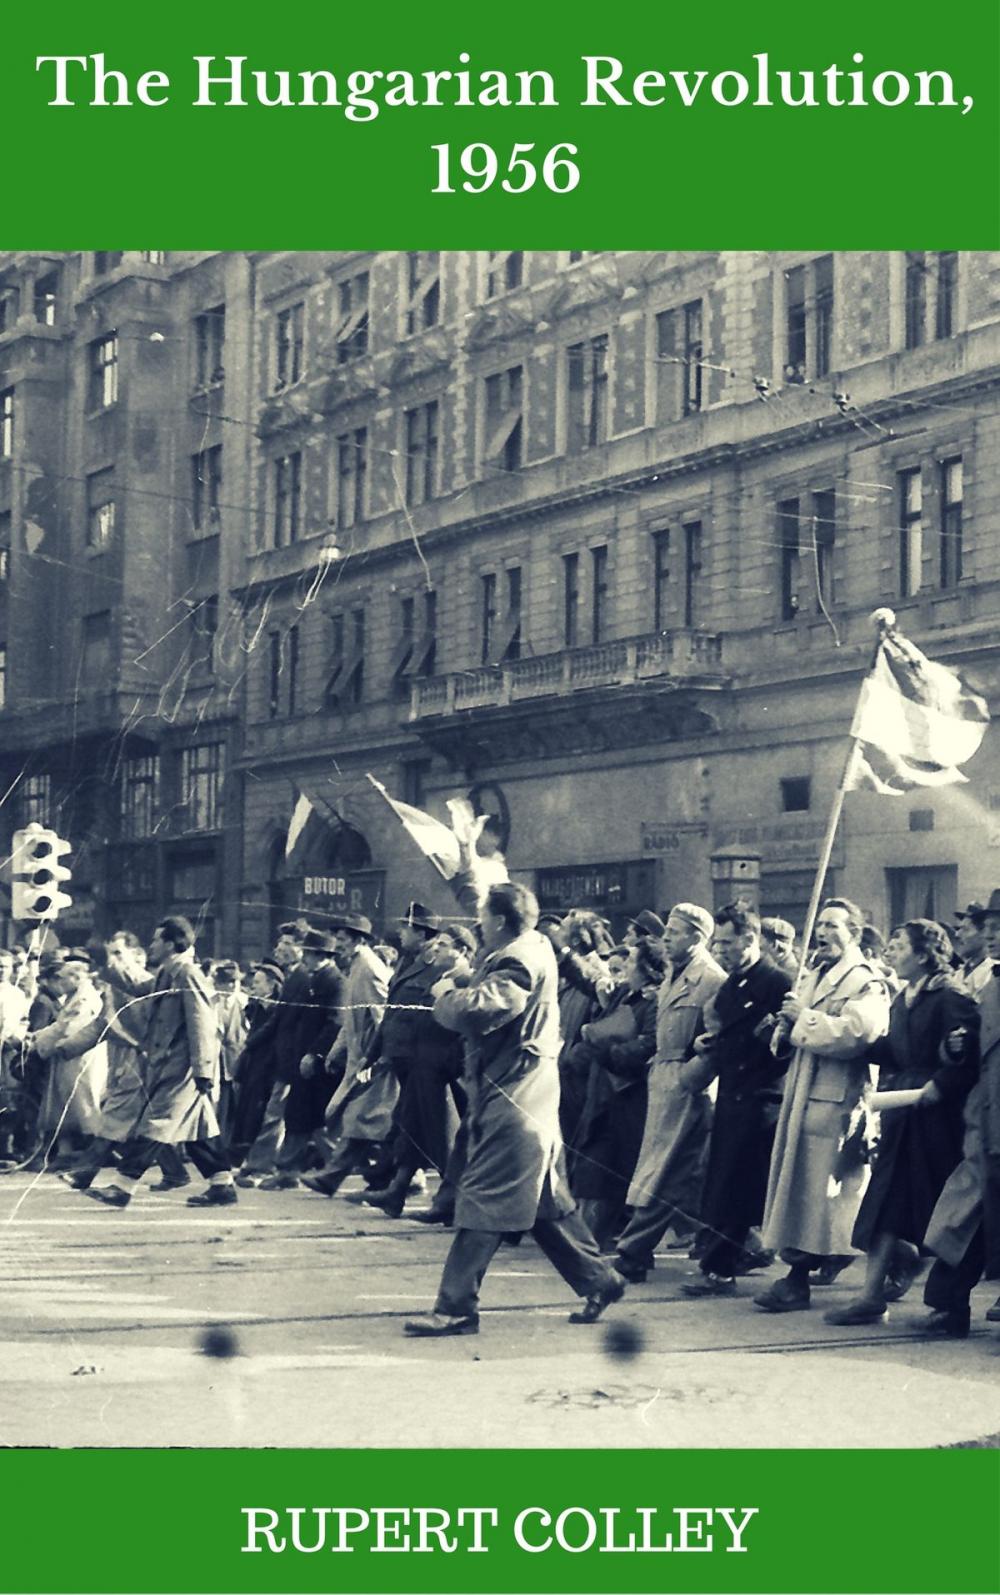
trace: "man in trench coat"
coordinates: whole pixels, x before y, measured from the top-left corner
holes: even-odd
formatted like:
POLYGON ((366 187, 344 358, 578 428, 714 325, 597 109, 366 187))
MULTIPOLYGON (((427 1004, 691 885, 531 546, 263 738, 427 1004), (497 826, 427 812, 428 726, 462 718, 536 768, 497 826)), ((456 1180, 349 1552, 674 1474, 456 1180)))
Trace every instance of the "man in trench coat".
MULTIPOLYGON (((925 1247, 937 1256, 925 1285, 924 1301, 933 1311, 921 1327, 928 1333, 962 1338, 968 1334, 970 1321, 969 1295, 981 1277, 1000 1279, 1000 979, 996 972, 1000 963, 993 962, 994 975, 980 993, 980 1076, 966 1100, 963 1158, 947 1182, 936 1205, 925 1238, 925 1247)), ((1000 888, 992 892, 985 913, 986 952, 991 961, 1000 960, 1000 888)), ((1000 1324, 1000 1297, 986 1313, 988 1321, 1000 1324)))
POLYGON ((479 914, 485 950, 467 986, 456 986, 438 997, 433 1011, 436 1022, 466 1038, 466 1064, 468 1149, 456 1196, 455 1235, 444 1269, 433 1314, 406 1322, 406 1333, 425 1337, 478 1332, 479 1291, 487 1267, 505 1234, 531 1232, 541 1249, 586 1305, 570 1321, 589 1324, 624 1293, 624 1281, 603 1259, 566 1186, 559 1126, 559 1034, 556 960, 549 941, 535 930, 539 908, 532 892, 518 883, 491 886, 479 914))
POLYGON ((238 1200, 228 1156, 221 1144, 213 1099, 219 1084, 219 1035, 211 984, 194 960, 195 931, 187 918, 168 916, 154 930, 148 954, 149 976, 110 960, 108 966, 108 980, 118 991, 149 999, 149 1019, 145 1037, 147 1099, 110 1185, 88 1188, 83 1194, 112 1207, 126 1207, 145 1171, 155 1162, 163 1145, 186 1143, 191 1162, 209 1182, 205 1191, 187 1199, 191 1206, 230 1205, 238 1200))
POLYGON ((716 1070, 692 1055, 695 1038, 705 1029, 704 1012, 725 980, 725 974, 706 947, 714 929, 713 915, 697 904, 680 903, 669 912, 663 942, 671 966, 659 989, 657 1005, 657 1047, 649 1069, 647 1110, 642 1144, 627 1199, 633 1213, 619 1239, 615 1266, 625 1278, 640 1282, 654 1265, 654 1251, 673 1221, 690 1230, 697 1227, 713 1112, 706 1090, 716 1070))
POLYGON ((810 1307, 809 1271, 825 1262, 857 1256, 850 1240, 869 1175, 863 1142, 865 1112, 862 1094, 871 1077, 867 1057, 872 1044, 887 1033, 891 997, 885 980, 864 957, 859 944, 864 919, 857 906, 843 899, 828 899, 816 920, 816 959, 799 992, 785 997, 774 1046, 790 1043, 795 1050, 787 1074, 769 1171, 763 1230, 763 1245, 781 1253, 791 1272, 755 1299, 758 1307, 771 1312, 789 1312, 810 1307))

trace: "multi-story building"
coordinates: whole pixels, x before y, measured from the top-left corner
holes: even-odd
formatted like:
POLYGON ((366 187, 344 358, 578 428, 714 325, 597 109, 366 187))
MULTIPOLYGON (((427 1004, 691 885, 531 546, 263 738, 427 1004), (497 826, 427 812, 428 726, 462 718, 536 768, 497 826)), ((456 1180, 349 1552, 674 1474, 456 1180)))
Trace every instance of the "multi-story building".
MULTIPOLYGON (((385 921, 413 894, 447 909, 449 894, 365 777, 444 818, 446 797, 469 793, 491 813, 513 873, 533 882, 544 905, 594 904, 615 917, 687 896, 709 902, 758 883, 762 907, 801 919, 859 684, 871 647, 870 611, 887 603, 925 651, 963 666, 997 694, 997 512, 1000 495, 1000 255, 595 254, 459 253, 2 257, 0 275, 20 297, 0 338, 0 391, 10 398, 9 466, 0 462, 0 516, 7 511, 5 770, 22 778, 5 808, 18 820, 54 803, 87 838, 102 924, 202 906, 221 947, 256 953, 281 914, 349 902, 385 921), (315 803, 311 825, 287 858, 287 825, 300 790, 315 803), (60 273, 53 326, 39 281, 60 273)), ((1000 844, 1000 754, 991 729, 964 786, 895 797, 849 794, 829 886, 858 899, 881 924, 921 910, 942 914, 991 886, 991 846, 1000 844)))

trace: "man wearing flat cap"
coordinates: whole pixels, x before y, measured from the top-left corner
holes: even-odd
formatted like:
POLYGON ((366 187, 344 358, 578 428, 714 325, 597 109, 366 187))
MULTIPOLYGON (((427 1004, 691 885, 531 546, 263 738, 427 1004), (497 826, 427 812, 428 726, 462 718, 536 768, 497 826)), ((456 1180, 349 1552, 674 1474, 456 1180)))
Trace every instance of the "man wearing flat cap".
POLYGON ((640 1282, 654 1265, 654 1252, 672 1222, 687 1232, 696 1229, 711 1126, 711 1105, 706 1091, 715 1070, 694 1054, 694 1041, 706 1028, 704 1012, 726 977, 707 949, 715 927, 712 913, 696 904, 680 903, 671 908, 662 937, 670 967, 657 995, 657 1044, 648 1075, 648 1103, 643 1141, 627 1199, 633 1213, 619 1240, 615 1267, 625 1278, 640 1282))
POLYGON ((954 947, 962 961, 959 976, 962 988, 973 1000, 978 1001, 993 978, 993 961, 987 950, 986 935, 986 909, 982 903, 972 901, 966 908, 954 914, 956 923, 953 938, 954 947))

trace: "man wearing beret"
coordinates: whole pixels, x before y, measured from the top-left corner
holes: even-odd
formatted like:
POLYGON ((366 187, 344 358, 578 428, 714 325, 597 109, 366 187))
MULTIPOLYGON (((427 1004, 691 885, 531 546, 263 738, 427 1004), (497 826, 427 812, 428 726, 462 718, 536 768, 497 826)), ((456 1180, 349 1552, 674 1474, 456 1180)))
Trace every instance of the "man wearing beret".
POLYGON ((627 1279, 641 1282, 654 1265, 654 1251, 673 1221, 690 1230, 697 1222, 711 1126, 711 1105, 706 1091, 715 1070, 694 1054, 694 1041, 705 1029, 704 1012, 726 977, 707 949, 714 930, 713 915, 697 904, 679 903, 670 910, 662 941, 671 967, 659 989, 657 1007, 657 1046, 649 1069, 647 1113, 643 1141, 627 1199, 633 1213, 619 1240, 615 1268, 627 1279))

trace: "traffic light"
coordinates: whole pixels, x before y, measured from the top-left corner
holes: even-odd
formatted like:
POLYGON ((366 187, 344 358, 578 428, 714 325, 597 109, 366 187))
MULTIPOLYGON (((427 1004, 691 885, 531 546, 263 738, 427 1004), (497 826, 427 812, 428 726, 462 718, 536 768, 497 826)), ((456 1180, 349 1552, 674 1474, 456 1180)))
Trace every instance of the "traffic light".
POLYGON ((12 848, 12 898, 11 917, 15 920, 34 922, 50 921, 56 919, 61 910, 71 905, 73 899, 59 888, 71 878, 71 870, 59 862, 71 850, 71 843, 60 838, 52 829, 33 822, 25 828, 14 833, 12 848))

